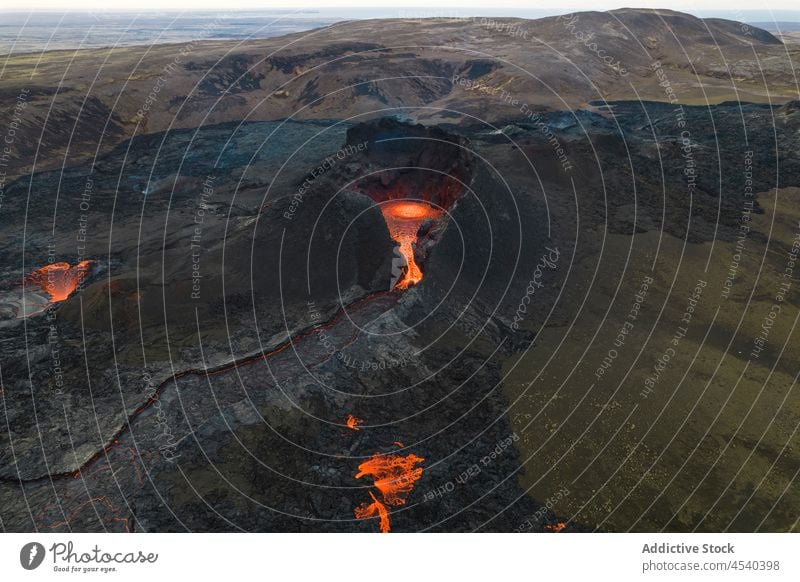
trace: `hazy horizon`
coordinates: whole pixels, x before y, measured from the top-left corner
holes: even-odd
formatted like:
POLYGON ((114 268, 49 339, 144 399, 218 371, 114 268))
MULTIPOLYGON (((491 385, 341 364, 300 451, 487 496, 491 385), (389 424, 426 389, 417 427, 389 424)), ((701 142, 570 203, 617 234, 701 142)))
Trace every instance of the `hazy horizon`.
MULTIPOLYGON (((413 4, 405 7, 313 7, 294 10, 237 8, 226 10, 207 8, 184 10, 166 8, 161 10, 149 9, 134 10, 123 8, 94 10, 76 8, 61 10, 34 7, 26 10, 3 8, 3 22, 0 26, 0 54, 26 53, 48 50, 134 46, 176 43, 200 40, 240 40, 269 38, 310 30, 342 21, 384 18, 448 18, 513 17, 534 19, 571 13, 580 9, 525 8, 504 6, 490 7, 420 7, 413 4)), ((769 23, 800 23, 800 10, 715 10, 699 9, 686 12, 702 18, 722 18, 756 24, 775 32, 778 26, 769 27, 769 23)))

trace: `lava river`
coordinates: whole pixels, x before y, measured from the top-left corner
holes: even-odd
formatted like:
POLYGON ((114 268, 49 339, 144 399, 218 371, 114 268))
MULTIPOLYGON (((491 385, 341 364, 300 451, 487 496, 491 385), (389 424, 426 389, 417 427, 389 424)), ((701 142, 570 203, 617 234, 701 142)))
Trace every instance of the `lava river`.
POLYGON ((359 478, 369 475, 373 480, 373 485, 381 494, 383 500, 379 500, 370 490, 371 503, 363 503, 354 510, 355 518, 360 519, 378 516, 381 533, 387 533, 391 530, 388 510, 387 506, 397 506, 404 505, 416 482, 422 477, 423 469, 420 465, 425 459, 413 454, 406 455, 377 453, 359 465, 359 471, 354 477, 359 478))
POLYGON ((444 212, 422 201, 395 200, 382 203, 380 207, 392 238, 400 245, 400 251, 405 259, 407 267, 402 277, 397 284, 398 288, 405 289, 422 280, 423 274, 415 260, 413 244, 417 241, 417 233, 422 223, 428 219, 438 220, 444 212))

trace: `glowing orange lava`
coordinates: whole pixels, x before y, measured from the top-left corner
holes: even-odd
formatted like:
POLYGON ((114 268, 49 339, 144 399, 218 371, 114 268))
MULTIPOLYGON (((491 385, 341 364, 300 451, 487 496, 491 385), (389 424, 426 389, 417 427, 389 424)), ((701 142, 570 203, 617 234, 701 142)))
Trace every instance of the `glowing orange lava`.
POLYGON ((385 455, 377 454, 359 465, 359 473, 355 474, 357 478, 368 475, 373 477, 374 485, 382 494, 385 501, 388 505, 404 505, 406 496, 411 492, 416 481, 420 479, 423 473, 422 467, 414 467, 425 460, 413 454, 404 456, 391 454, 385 455))
POLYGON ((380 518, 380 532, 387 533, 391 530, 386 506, 399 506, 405 504, 407 496, 413 490, 414 484, 421 478, 424 468, 415 466, 422 463, 424 459, 413 454, 403 456, 390 454, 382 455, 378 453, 359 465, 359 471, 355 478, 360 478, 366 475, 371 476, 374 481, 374 485, 381 493, 383 501, 379 501, 370 491, 373 503, 369 504, 363 503, 355 509, 355 517, 361 519, 373 516, 377 513, 380 518))
POLYGON ((356 431, 360 430, 359 425, 364 423, 364 420, 355 417, 351 414, 349 414, 346 421, 346 426, 351 429, 356 431))
POLYGON ((401 289, 405 289, 421 280, 423 275, 421 270, 415 261, 412 243, 416 242, 418 228, 428 218, 438 220, 444 212, 423 202, 399 200, 384 203, 380 206, 391 236, 400 246, 400 251, 406 260, 407 268, 396 287, 401 289))
POLYGON ((92 264, 91 260, 84 260, 71 267, 68 262, 58 262, 47 265, 35 270, 28 276, 27 281, 38 286, 50 295, 52 302, 59 302, 67 299, 87 275, 92 264))
POLYGON ((546 529, 555 533, 557 533, 564 529, 567 525, 566 522, 558 522, 554 524, 545 524, 545 529, 546 529))
POLYGON ((363 519, 371 517, 377 514, 379 517, 379 525, 381 533, 388 533, 390 530, 390 522, 387 509, 385 505, 376 499, 376 498, 370 491, 370 495, 373 500, 373 503, 363 503, 354 510, 356 519, 363 519))

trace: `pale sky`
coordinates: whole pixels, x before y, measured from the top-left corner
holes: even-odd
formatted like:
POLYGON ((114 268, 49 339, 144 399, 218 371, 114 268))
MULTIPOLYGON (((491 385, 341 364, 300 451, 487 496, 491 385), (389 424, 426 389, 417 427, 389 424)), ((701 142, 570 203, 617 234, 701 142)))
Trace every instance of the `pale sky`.
POLYGON ((606 0, 547 0, 532 1, 528 0, 308 0, 297 0, 293 2, 268 0, 0 0, 0 9, 5 10, 130 10, 134 11, 153 10, 214 10, 227 11, 241 9, 253 10, 276 9, 287 10, 309 8, 359 7, 364 8, 389 7, 410 10, 448 10, 469 9, 473 11, 482 7, 535 10, 541 9, 565 12, 576 10, 604 10, 629 6, 653 8, 667 8, 686 11, 701 11, 718 10, 728 12, 739 10, 798 10, 798 0, 770 0, 757 4, 744 0, 633 0, 617 2, 606 0))

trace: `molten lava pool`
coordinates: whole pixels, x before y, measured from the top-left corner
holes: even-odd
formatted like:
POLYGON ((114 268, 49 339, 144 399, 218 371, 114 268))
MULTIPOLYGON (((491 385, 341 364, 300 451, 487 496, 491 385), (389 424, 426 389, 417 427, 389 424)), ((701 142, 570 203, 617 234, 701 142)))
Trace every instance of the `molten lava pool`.
POLYGON ((52 302, 59 302, 68 298, 88 274, 92 264, 91 260, 84 260, 73 266, 66 262, 59 262, 46 265, 32 272, 28 277, 28 282, 38 286, 49 295, 52 302))
POLYGON ((407 268, 396 287, 404 289, 422 280, 423 274, 415 260, 412 243, 416 242, 418 229, 427 218, 438 220, 444 212, 424 202, 418 201, 398 200, 382 203, 380 207, 392 238, 400 245, 400 251, 406 260, 407 268))

